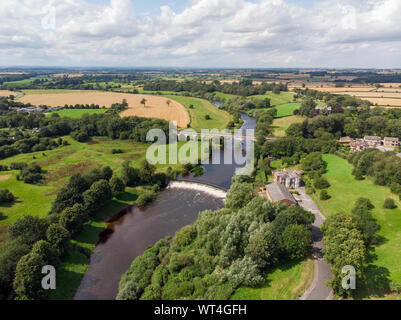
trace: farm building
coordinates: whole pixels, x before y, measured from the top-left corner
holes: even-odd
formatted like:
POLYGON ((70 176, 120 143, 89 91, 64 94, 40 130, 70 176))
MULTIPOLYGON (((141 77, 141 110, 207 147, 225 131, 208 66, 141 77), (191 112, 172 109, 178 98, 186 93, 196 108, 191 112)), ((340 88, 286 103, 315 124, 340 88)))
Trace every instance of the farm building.
POLYGON ((276 182, 271 184, 266 187, 266 195, 269 200, 273 203, 277 203, 280 202, 287 205, 288 206, 292 206, 297 205, 297 202, 293 196, 283 184, 276 182))
POLYGON ((364 139, 356 139, 350 143, 351 149, 353 151, 362 151, 368 148, 369 148, 369 146, 365 141, 364 139))
POLYGON ((283 185, 288 189, 293 188, 299 188, 301 185, 301 180, 302 182, 301 176, 303 172, 299 171, 291 170, 286 170, 282 171, 273 171, 274 181, 283 185))

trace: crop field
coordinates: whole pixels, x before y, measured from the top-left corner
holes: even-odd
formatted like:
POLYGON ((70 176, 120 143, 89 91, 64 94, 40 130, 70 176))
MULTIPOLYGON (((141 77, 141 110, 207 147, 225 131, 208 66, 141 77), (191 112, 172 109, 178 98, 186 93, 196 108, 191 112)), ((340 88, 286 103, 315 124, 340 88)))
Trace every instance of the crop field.
POLYGON ((4 90, 0 90, 0 97, 7 97, 11 95, 16 95, 16 93, 12 91, 4 90))
POLYGON ((290 92, 282 92, 279 94, 275 94, 272 92, 266 92, 266 94, 262 95, 255 95, 251 97, 253 98, 262 99, 266 98, 270 98, 271 106, 276 106, 289 103, 294 101, 294 93, 290 92))
POLYGON ((401 266, 395 257, 399 256, 401 249, 401 202, 398 197, 391 193, 389 188, 376 185, 368 179, 361 181, 356 181, 352 175, 352 165, 345 160, 334 155, 324 155, 324 159, 328 164, 327 172, 324 176, 330 182, 331 186, 328 190, 328 192, 332 198, 326 201, 320 201, 327 214, 332 214, 337 212, 349 214, 358 198, 364 197, 370 199, 375 207, 372 214, 382 228, 379 233, 383 238, 382 242, 370 251, 371 258, 367 270, 367 283, 362 293, 362 298, 371 298, 381 294, 379 289, 374 281, 383 277, 387 278, 401 284, 401 266), (392 198, 396 202, 397 208, 392 210, 382 208, 386 198, 392 198))
POLYGON ((279 118, 274 120, 273 123, 274 133, 273 131, 274 136, 278 137, 282 137, 286 136, 286 131, 290 125, 296 123, 300 123, 305 120, 305 118, 301 116, 289 116, 287 117, 279 118))
POLYGON ((85 91, 87 92, 47 94, 28 94, 18 100, 25 103, 30 103, 34 105, 47 105, 53 107, 68 105, 85 104, 96 104, 108 107, 115 103, 120 103, 126 98, 129 108, 122 113, 121 116, 136 116, 163 119, 170 121, 177 121, 179 128, 186 128, 190 121, 190 117, 184 106, 172 99, 169 107, 167 103, 169 99, 160 96, 140 95, 92 91, 85 91), (146 105, 141 104, 142 99, 146 99, 146 105))
POLYGON ((81 117, 85 114, 93 115, 91 114, 101 114, 105 113, 108 109, 64 109, 62 110, 54 111, 46 115, 49 117, 53 114, 57 114, 61 117, 75 118, 76 119, 83 118, 81 117))
POLYGON ((80 90, 60 89, 46 89, 42 90, 38 89, 24 89, 20 91, 23 92, 26 96, 33 95, 42 95, 49 94, 76 93, 86 93, 89 91, 85 90, 80 90))
POLYGON ((337 94, 346 94, 357 97, 370 98, 392 98, 401 99, 401 91, 399 92, 361 92, 357 91, 359 92, 340 92, 337 94))
POLYGON ((217 129, 221 130, 226 128, 228 123, 231 119, 231 115, 227 112, 219 109, 209 102, 209 101, 201 99, 189 97, 173 96, 165 96, 170 99, 177 101, 181 104, 185 106, 190 114, 191 121, 190 122, 190 127, 199 133, 203 129, 217 129), (210 115, 210 120, 206 120, 205 115, 210 115), (194 108, 190 109, 191 104, 194 108))

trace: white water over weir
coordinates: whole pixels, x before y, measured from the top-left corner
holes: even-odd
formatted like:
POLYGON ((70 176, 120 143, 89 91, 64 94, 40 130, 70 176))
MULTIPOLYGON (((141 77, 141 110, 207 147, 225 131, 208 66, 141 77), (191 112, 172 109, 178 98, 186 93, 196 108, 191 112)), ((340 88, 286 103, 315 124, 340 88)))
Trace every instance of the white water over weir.
POLYGON ((174 181, 169 184, 168 189, 182 189, 200 191, 219 199, 225 200, 226 196, 226 192, 224 190, 211 186, 204 184, 196 183, 192 182, 178 181, 174 181))

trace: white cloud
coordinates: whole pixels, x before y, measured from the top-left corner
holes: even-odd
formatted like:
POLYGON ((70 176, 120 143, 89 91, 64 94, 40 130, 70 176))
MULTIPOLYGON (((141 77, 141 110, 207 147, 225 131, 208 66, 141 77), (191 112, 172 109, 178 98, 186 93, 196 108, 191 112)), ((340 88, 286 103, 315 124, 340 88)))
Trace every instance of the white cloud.
POLYGON ((181 12, 176 12, 168 6, 161 7, 159 16, 144 16, 135 10, 130 0, 112 0, 107 4, 97 4, 83 0, 17 0, 7 1, 0 6, 0 65, 31 64, 52 65, 166 66, 255 67, 313 66, 332 67, 397 67, 401 57, 401 0, 331 0, 319 1, 313 6, 307 9, 283 0, 194 0, 181 12), (55 29, 44 28, 41 22, 49 10, 49 4, 56 8, 56 22, 55 29))

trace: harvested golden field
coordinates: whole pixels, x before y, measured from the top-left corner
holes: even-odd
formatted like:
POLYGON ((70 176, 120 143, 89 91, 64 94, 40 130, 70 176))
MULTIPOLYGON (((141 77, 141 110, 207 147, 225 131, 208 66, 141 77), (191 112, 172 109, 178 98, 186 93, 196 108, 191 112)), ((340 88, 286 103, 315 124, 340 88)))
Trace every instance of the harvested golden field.
POLYGON ((362 98, 360 99, 367 100, 368 100, 374 104, 378 104, 380 106, 393 106, 400 107, 401 105, 401 99, 389 98, 362 98))
POLYGON ((100 106, 110 107, 113 103, 121 103, 125 98, 130 108, 123 112, 121 116, 135 116, 155 118, 171 121, 177 121, 179 128, 186 128, 190 121, 190 117, 184 106, 177 102, 172 100, 170 106, 166 105, 169 99, 163 97, 147 95, 140 95, 106 92, 91 91, 87 92, 49 94, 29 94, 18 100, 24 103, 30 103, 34 105, 47 105, 53 107, 68 105, 85 104, 96 104, 100 106), (146 106, 141 104, 142 99, 146 99, 146 106))
POLYGON ((400 88, 401 84, 401 83, 381 83, 379 84, 386 88, 400 88))
POLYGON ((16 93, 11 91, 5 90, 0 90, 0 97, 7 97, 11 95, 16 95, 16 93))
POLYGON ((314 90, 325 92, 335 93, 342 94, 347 94, 350 92, 367 92, 371 91, 375 89, 374 87, 370 87, 366 86, 367 87, 344 87, 340 88, 332 87, 325 87, 315 88, 314 90))
POLYGON ((401 90, 399 93, 393 92, 340 92, 337 94, 342 94, 349 95, 357 97, 372 98, 397 98, 401 99, 401 90))

